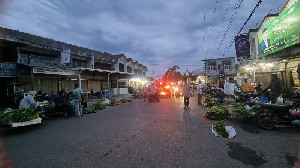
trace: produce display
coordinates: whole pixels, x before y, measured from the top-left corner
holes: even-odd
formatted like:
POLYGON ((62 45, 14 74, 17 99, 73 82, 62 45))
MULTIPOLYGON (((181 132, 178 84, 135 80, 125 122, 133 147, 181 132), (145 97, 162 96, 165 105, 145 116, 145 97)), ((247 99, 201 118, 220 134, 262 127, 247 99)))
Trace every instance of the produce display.
POLYGON ((213 107, 207 110, 206 114, 205 115, 206 118, 213 120, 223 120, 227 119, 229 115, 230 115, 227 107, 223 105, 219 105, 214 107, 213 107))
POLYGON ((213 98, 209 95, 208 94, 206 95, 202 98, 202 103, 204 106, 209 108, 215 106, 216 104, 216 102, 214 102, 213 98))
POLYGON ((7 124, 23 122, 30 121, 39 118, 39 116, 38 112, 33 109, 28 108, 20 109, 13 109, 8 108, 6 111, 0 114, 0 123, 3 124, 7 124))
POLYGON ((121 101, 119 102, 123 103, 127 103, 129 101, 125 98, 123 98, 119 100, 121 101))
POLYGON ((234 116, 238 116, 247 117, 245 118, 252 116, 252 112, 258 108, 258 106, 259 106, 260 109, 260 106, 258 105, 254 105, 252 108, 252 111, 251 109, 249 110, 248 111, 243 103, 232 103, 231 106, 232 114, 233 112, 234 116))
POLYGON ((228 138, 229 136, 228 132, 226 130, 224 125, 222 121, 218 121, 217 123, 213 125, 213 129, 217 134, 222 136, 223 137, 228 138))
POLYGON ((104 105, 100 102, 97 103, 93 104, 90 108, 84 111, 83 110, 83 114, 95 113, 96 111, 105 109, 108 107, 104 105))

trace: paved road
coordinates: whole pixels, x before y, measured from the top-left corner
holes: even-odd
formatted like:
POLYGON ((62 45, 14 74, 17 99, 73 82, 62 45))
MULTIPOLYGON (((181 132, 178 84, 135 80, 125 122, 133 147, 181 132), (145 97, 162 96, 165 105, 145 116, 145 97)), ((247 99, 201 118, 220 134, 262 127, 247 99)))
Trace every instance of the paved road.
POLYGON ((293 128, 283 128, 272 131, 260 130, 250 122, 237 119, 226 121, 224 125, 232 125, 236 130, 237 134, 232 140, 214 136, 211 131, 211 125, 216 121, 208 121, 202 117, 206 109, 196 104, 196 97, 192 97, 190 109, 183 110, 182 99, 163 99, 158 103, 149 103, 139 100, 117 106, 78 118, 62 119, 58 118, 45 121, 41 126, 12 129, 1 129, 1 139, 7 152, 10 163, 15 167, 95 167, 178 167, 273 167, 292 167, 299 152, 300 142, 300 130, 293 128))

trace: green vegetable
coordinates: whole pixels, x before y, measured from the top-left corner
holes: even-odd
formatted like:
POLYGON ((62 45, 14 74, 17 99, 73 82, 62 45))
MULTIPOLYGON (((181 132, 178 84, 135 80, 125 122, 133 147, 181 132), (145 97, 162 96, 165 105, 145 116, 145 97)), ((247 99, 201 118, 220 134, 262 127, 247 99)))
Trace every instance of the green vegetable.
POLYGON ((231 106, 232 111, 235 116, 239 116, 246 117, 246 118, 252 116, 252 112, 251 111, 246 109, 245 105, 242 103, 232 103, 231 106))
POLYGON ((100 102, 93 104, 90 108, 84 111, 83 114, 95 113, 96 111, 106 109, 107 107, 100 102))
POLYGON ((254 113, 258 111, 261 107, 262 106, 255 104, 257 105, 253 105, 250 110, 251 113, 254 113))
POLYGON ((127 103, 129 101, 125 98, 123 98, 119 100, 121 101, 119 102, 123 103, 127 103))
POLYGON ((217 123, 213 125, 213 129, 217 134, 222 136, 223 137, 228 138, 229 136, 228 132, 226 130, 224 125, 222 121, 218 121, 217 123))
POLYGON ((110 102, 110 106, 114 106, 115 104, 115 99, 111 99, 110 102))
POLYGON ((205 95, 202 99, 202 103, 204 106, 209 108, 214 106, 216 104, 213 99, 210 95, 205 95))
POLYGON ((222 120, 227 119, 229 115, 230 115, 227 107, 223 105, 220 104, 216 107, 215 107, 208 109, 205 115, 206 118, 213 120, 222 120))
POLYGON ((6 124, 22 122, 29 121, 38 118, 38 112, 33 109, 27 108, 23 109, 8 109, 4 112, 0 114, 0 123, 2 124, 6 124))

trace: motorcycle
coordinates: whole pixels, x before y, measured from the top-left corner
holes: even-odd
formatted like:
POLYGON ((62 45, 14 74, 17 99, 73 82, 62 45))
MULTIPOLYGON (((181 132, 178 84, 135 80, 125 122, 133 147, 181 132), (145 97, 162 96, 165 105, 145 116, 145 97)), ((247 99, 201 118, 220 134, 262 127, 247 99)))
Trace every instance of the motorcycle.
POLYGON ((88 98, 90 99, 95 98, 101 99, 102 97, 102 93, 100 92, 95 92, 95 94, 92 90, 90 94, 88 94, 88 98))
POLYGON ((287 104, 283 105, 269 104, 265 104, 261 105, 261 108, 253 115, 257 117, 257 124, 264 129, 270 130, 275 128, 278 127, 292 127, 299 126, 300 124, 300 112, 297 112, 296 108, 295 107, 295 103, 291 104, 293 105, 287 104))
POLYGON ((158 96, 159 95, 155 94, 148 93, 148 101, 149 103, 158 102, 160 101, 158 96))
POLYGON ((47 118, 44 110, 42 105, 38 105, 33 109, 39 113, 40 118, 45 119, 47 118))

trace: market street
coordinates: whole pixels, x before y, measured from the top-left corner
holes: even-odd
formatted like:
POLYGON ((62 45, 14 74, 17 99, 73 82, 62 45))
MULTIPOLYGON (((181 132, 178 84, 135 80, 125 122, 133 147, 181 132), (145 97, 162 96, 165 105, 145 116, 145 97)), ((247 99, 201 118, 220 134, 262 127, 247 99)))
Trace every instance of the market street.
POLYGON ((183 98, 162 99, 157 103, 151 103, 145 102, 141 99, 137 99, 132 102, 113 107, 77 118, 57 118, 44 121, 42 125, 11 129, 1 129, 1 137, 11 164, 15 167, 126 167, 257 167, 292 167, 299 153, 300 139, 300 130, 293 128, 279 128, 271 131, 259 129, 253 123, 236 119, 225 121, 225 125, 232 125, 238 134, 232 139, 228 139, 220 137, 215 137, 211 131, 211 126, 216 122, 206 120, 202 117, 207 108, 196 104, 197 97, 191 97, 190 109, 183 110, 183 98))

